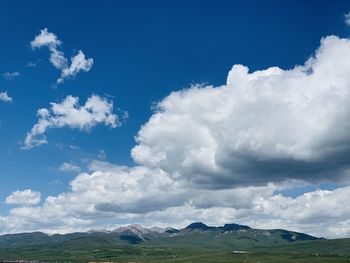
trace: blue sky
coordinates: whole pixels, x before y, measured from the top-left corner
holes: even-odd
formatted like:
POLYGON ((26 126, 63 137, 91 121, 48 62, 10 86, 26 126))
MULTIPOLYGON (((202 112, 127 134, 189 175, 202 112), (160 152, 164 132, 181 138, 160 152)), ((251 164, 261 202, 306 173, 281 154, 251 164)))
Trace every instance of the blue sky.
MULTIPOLYGON (((272 175, 269 180, 260 180, 266 170, 270 175, 276 171, 269 170, 271 163, 259 164, 260 177, 254 177, 250 180, 238 180, 246 173, 253 174, 257 171, 240 171, 236 179, 234 174, 238 170, 231 170, 234 181, 222 174, 201 178, 211 172, 195 168, 189 175, 175 167, 177 161, 154 165, 153 159, 159 152, 160 146, 152 147, 148 161, 141 153, 129 154, 135 145, 149 145, 156 139, 147 137, 148 133, 135 143, 135 138, 143 124, 153 130, 153 124, 145 125, 157 111, 154 107, 171 93, 199 84, 218 87, 225 84, 228 73, 235 64, 247 65, 250 72, 276 66, 284 70, 292 69, 297 65, 303 65, 318 49, 322 38, 331 35, 347 39, 350 29, 344 22, 344 16, 350 11, 350 4, 345 1, 233 1, 90 1, 3 1, 0 5, 0 33, 2 37, 2 47, 0 51, 0 92, 7 92, 13 102, 0 102, 0 158, 1 162, 0 181, 0 214, 4 223, 18 207, 28 209, 42 206, 48 196, 58 196, 72 191, 69 182, 76 181, 79 173, 85 171, 90 175, 99 171, 107 172, 105 166, 138 166, 163 170, 175 181, 171 184, 180 183, 182 176, 201 175, 198 179, 189 180, 194 189, 221 189, 214 193, 221 199, 220 191, 226 191, 223 182, 228 181, 229 190, 265 187, 302 179, 292 187, 273 186, 269 191, 296 198, 306 192, 320 188, 331 190, 349 185, 344 178, 338 180, 328 179, 331 170, 339 168, 339 164, 317 170, 324 159, 316 160, 314 166, 295 165, 299 157, 288 158, 284 167, 302 167, 299 173, 310 174, 316 179, 309 180, 295 172, 272 175), (26 135, 38 121, 37 110, 41 108, 50 109, 50 102, 60 103, 69 95, 78 97, 81 106, 94 94, 113 104, 113 113, 120 118, 120 127, 114 128, 99 122, 90 129, 82 130, 67 126, 49 129, 45 133, 48 143, 29 149, 22 149, 26 135), (58 48, 68 60, 82 50, 87 58, 93 58, 93 64, 87 72, 82 71, 67 79, 62 84, 54 85, 62 73, 49 62, 50 51, 46 46, 31 48, 31 42, 45 27, 62 42, 58 48), (41 193, 40 202, 31 205, 5 201, 14 191, 22 191, 26 189, 41 193), (76 166, 76 171, 62 171, 64 162, 76 166), (18 76, 6 77, 6 73, 19 72, 18 76), (128 113, 128 118, 123 120, 124 111, 128 113)), ((172 222, 163 216, 137 212, 135 218, 120 214, 123 209, 119 204, 102 202, 89 204, 97 208, 116 207, 113 211, 115 215, 106 223, 99 221, 100 214, 94 213, 89 219, 93 221, 90 225, 64 226, 61 222, 50 227, 59 231, 108 226, 127 223, 168 224, 181 225, 194 219, 217 223, 199 214, 172 222)), ((30 219, 18 230, 4 224, 4 232, 47 230, 42 224, 35 225, 30 219)), ((264 223, 262 227, 279 226, 303 230, 298 222, 282 225, 264 223)), ((245 218, 234 213, 224 219, 244 222, 245 218)), ((248 222, 259 226, 259 215, 248 222)), ((312 231, 317 235, 322 227, 318 223, 312 231)), ((181 205, 160 207, 161 212, 181 205)), ((218 204, 212 206, 214 210, 227 206, 218 204)), ((178 193, 176 198, 192 200, 178 193)), ((221 162, 233 163, 229 156, 221 162)), ((149 197, 155 204, 160 197, 149 197)), ((166 137, 175 143, 178 138, 166 137)), ((204 108, 210 103, 203 99, 204 108)), ((330 230, 325 235, 336 235, 330 230)), ((173 112, 167 108, 164 112, 173 112)), ((330 158, 341 158, 335 155, 330 158)), ((346 167, 349 160, 345 159, 346 167)))

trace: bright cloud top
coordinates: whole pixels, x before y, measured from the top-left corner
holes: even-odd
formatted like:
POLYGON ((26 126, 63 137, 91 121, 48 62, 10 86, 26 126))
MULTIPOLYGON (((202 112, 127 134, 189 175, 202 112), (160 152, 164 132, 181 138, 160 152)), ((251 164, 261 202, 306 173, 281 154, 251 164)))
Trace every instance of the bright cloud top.
POLYGON ((331 36, 323 39, 314 57, 310 58, 303 66, 297 66, 290 70, 283 70, 277 67, 272 67, 265 70, 249 73, 248 68, 241 65, 235 65, 229 73, 226 85, 220 87, 198 86, 172 93, 158 104, 156 112, 137 134, 137 144, 132 150, 132 156, 137 163, 144 166, 161 168, 174 177, 202 186, 223 188, 240 185, 262 184, 290 179, 298 179, 316 182, 326 180, 343 180, 348 174, 350 159, 350 121, 350 40, 331 36))
POLYGON ((8 95, 7 91, 3 92, 0 92, 0 101, 5 102, 12 102, 13 98, 8 95))
POLYGON ((81 106, 79 104, 79 98, 68 95, 61 103, 51 103, 51 109, 42 108, 37 111, 37 114, 39 118, 38 122, 34 125, 30 132, 28 132, 24 142, 23 148, 27 149, 47 143, 45 133, 48 129, 57 128, 68 127, 72 129, 78 129, 84 131, 89 130, 98 124, 103 124, 109 127, 114 128, 120 125, 117 115, 113 113, 113 103, 105 98, 95 95, 93 95, 87 99, 85 105, 81 106))
POLYGON ((39 36, 38 34, 32 42, 31 41, 31 46, 33 49, 37 48, 46 47, 50 50, 50 61, 55 68, 61 71, 61 76, 57 80, 57 84, 63 83, 65 79, 71 78, 76 76, 80 72, 88 72, 92 67, 93 63, 93 59, 91 58, 86 59, 85 55, 80 49, 77 54, 71 58, 71 62, 68 66, 68 62, 63 52, 57 49, 62 43, 54 33, 48 32, 47 27, 46 29, 41 30, 39 36))
POLYGON ((6 204, 15 205, 22 205, 26 206, 31 205, 37 205, 41 200, 41 193, 33 191, 29 189, 25 189, 27 190, 19 191, 20 190, 15 191, 5 199, 6 204))

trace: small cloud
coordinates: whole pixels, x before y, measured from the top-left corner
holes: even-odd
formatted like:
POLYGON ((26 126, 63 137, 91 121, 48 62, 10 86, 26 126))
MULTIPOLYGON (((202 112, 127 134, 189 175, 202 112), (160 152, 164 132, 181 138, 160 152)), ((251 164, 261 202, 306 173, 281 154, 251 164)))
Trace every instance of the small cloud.
POLYGON ((4 74, 3 72, 3 77, 8 80, 13 80, 15 78, 19 77, 21 75, 20 72, 11 72, 13 73, 9 72, 5 72, 4 74))
POLYGON ((61 77, 57 80, 57 84, 59 84, 63 83, 65 79, 72 78, 76 76, 80 71, 84 72, 88 72, 92 67, 93 63, 93 59, 91 58, 86 59, 84 54, 80 49, 78 53, 79 54, 77 54, 71 58, 71 65, 68 67, 63 68, 61 72, 61 77))
POLYGON ((56 142, 55 145, 59 150, 63 150, 64 149, 64 145, 60 142, 56 142))
POLYGON ((349 26, 350 26, 350 12, 344 15, 345 19, 345 24, 349 26))
POLYGON ((47 28, 42 29, 44 30, 40 30, 40 34, 36 36, 34 40, 32 41, 31 42, 31 46, 33 49, 38 48, 45 46, 49 47, 49 49, 56 48, 60 45, 61 45, 61 41, 59 40, 58 39, 56 35, 50 32, 49 33, 47 28))
POLYGON ((125 120, 129 118, 129 113, 127 111, 123 111, 122 118, 125 120))
POLYGON ((49 185, 62 185, 63 184, 62 181, 58 180, 54 180, 50 182, 49 181, 49 185))
POLYGON ((33 67, 36 67, 38 65, 34 62, 31 62, 31 61, 25 66, 31 68, 33 67))
POLYGON ((8 102, 8 103, 12 102, 13 99, 7 94, 7 91, 3 92, 0 92, 0 101, 4 102, 8 102))
POLYGON ((38 66, 38 64, 42 61, 40 59, 34 62, 30 61, 24 66, 28 68, 33 68, 38 66))
POLYGON ((59 167, 59 170, 62 172, 68 172, 79 173, 81 170, 79 166, 69 163, 65 162, 59 167))
POLYGON ((69 148, 72 150, 78 150, 81 148, 79 146, 73 145, 69 145, 69 148))
POLYGON ((98 159, 102 160, 106 159, 106 154, 104 150, 102 149, 100 149, 97 156, 98 158, 98 159))
POLYGON ((27 133, 22 149, 30 149, 36 146, 39 146, 47 143, 45 133, 48 129, 68 127, 72 129, 78 129, 82 131, 88 131, 95 126, 99 124, 102 124, 108 127, 115 128, 121 125, 119 121, 119 117, 113 113, 113 103, 105 98, 93 94, 86 102, 85 105, 79 106, 79 97, 74 97, 69 95, 60 103, 51 103, 51 108, 48 109, 44 108, 39 109, 37 112, 39 119, 37 123, 32 127, 31 131, 27 133))
POLYGON ((32 191, 31 189, 27 189, 22 191, 18 190, 13 192, 8 196, 5 201, 6 204, 15 205, 22 205, 26 206, 31 205, 37 205, 41 200, 41 193, 39 192, 32 191))

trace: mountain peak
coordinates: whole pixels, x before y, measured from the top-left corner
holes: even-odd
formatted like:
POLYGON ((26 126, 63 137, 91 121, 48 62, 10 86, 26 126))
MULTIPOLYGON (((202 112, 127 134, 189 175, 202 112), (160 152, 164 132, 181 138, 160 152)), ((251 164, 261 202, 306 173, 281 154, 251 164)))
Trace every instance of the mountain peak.
POLYGON ((231 224, 225 224, 223 228, 224 231, 228 231, 232 230, 234 231, 241 230, 245 230, 252 229, 249 226, 243 225, 233 223, 231 224))
POLYGON ((132 224, 134 225, 129 225, 124 227, 120 227, 114 230, 113 232, 121 233, 127 231, 129 231, 133 233, 138 236, 145 234, 150 232, 150 230, 142 227, 143 226, 136 224, 132 224))
POLYGON ((203 223, 201 222, 195 222, 193 223, 192 223, 185 228, 186 229, 194 230, 195 229, 202 230, 206 230, 210 228, 211 227, 209 227, 203 223))

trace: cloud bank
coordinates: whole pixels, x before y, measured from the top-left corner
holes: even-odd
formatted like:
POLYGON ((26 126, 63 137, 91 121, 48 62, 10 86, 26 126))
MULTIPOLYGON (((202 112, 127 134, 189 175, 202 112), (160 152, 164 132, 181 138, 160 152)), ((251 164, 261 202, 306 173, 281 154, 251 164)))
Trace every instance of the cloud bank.
POLYGON ((77 129, 83 131, 87 131, 89 130, 98 124, 102 124, 108 127, 114 128, 120 125, 118 116, 113 113, 113 103, 105 98, 95 95, 90 96, 82 107, 78 104, 80 98, 69 95, 60 103, 51 103, 50 109, 42 108, 37 111, 38 121, 27 134, 24 143, 23 149, 30 149, 36 146, 48 143, 45 134, 48 129, 68 127, 72 129, 77 129))
POLYGON ((38 48, 47 47, 50 52, 50 61, 53 66, 57 69, 61 71, 61 76, 57 79, 56 83, 61 84, 67 79, 75 77, 79 72, 88 72, 92 68, 93 62, 93 58, 86 58, 83 51, 79 50, 77 54, 70 59, 71 61, 70 66, 63 52, 58 49, 62 43, 54 33, 48 32, 47 27, 46 29, 41 30, 39 35, 37 35, 31 43, 31 47, 34 49, 38 48))
POLYGON ((286 186, 272 184, 256 187, 241 187, 221 190, 213 189, 196 189, 173 179, 163 171, 158 169, 154 170, 139 166, 129 168, 99 161, 93 161, 90 165, 90 172, 81 173, 70 183, 71 191, 55 196, 50 196, 46 198, 42 206, 22 206, 11 209, 10 214, 5 217, 0 217, 0 227, 7 232, 15 232, 40 230, 52 233, 58 232, 63 233, 80 230, 84 231, 94 228, 108 227, 112 228, 117 225, 137 222, 149 226, 156 225, 165 226, 169 225, 182 227, 192 221, 201 220, 210 224, 221 224, 229 222, 245 223, 254 227, 265 228, 284 228, 301 231, 320 236, 333 237, 341 237, 350 235, 350 206, 346 200, 350 192, 350 187, 343 187, 333 190, 315 190, 293 198, 277 193, 286 186))

